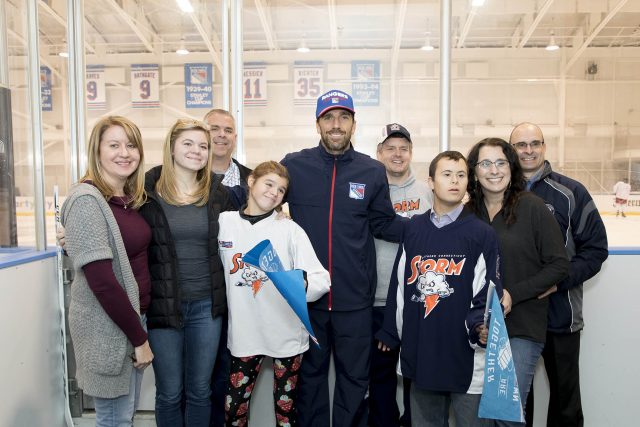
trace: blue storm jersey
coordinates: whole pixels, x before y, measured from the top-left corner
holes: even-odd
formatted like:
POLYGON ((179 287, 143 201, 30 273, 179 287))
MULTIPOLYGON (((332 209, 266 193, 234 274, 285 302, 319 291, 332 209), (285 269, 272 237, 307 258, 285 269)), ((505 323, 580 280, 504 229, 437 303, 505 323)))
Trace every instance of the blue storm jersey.
POLYGON ((482 390, 485 351, 479 344, 476 330, 483 322, 489 281, 495 282, 498 295, 502 294, 498 241, 494 230, 465 209, 456 221, 439 229, 430 220, 430 212, 415 216, 404 225, 404 237, 399 249, 389 289, 384 326, 376 337, 391 347, 400 346, 400 374, 412 379, 417 386, 425 390, 479 394, 482 390))

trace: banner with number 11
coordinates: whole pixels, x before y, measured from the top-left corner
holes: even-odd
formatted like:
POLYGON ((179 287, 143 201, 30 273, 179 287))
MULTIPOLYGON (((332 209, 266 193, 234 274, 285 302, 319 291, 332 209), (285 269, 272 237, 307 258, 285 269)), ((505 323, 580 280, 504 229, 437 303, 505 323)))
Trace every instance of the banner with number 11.
POLYGON ((244 63, 243 78, 243 90, 244 106, 267 106, 267 68, 266 63, 260 62, 244 63))

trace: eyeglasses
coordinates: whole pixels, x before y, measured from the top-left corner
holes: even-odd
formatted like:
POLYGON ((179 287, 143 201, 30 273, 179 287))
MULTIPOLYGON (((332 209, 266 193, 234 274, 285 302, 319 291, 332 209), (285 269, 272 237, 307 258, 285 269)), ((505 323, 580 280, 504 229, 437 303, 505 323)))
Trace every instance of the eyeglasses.
POLYGON ((503 159, 499 159, 495 161, 485 160, 483 160, 475 164, 485 170, 486 170, 490 169, 492 165, 494 165, 499 169, 505 168, 509 166, 509 164, 508 160, 503 159))
POLYGON ((544 141, 535 140, 528 143, 523 141, 512 144, 517 150, 524 150, 528 148, 526 147, 530 147, 532 149, 537 149, 541 147, 544 143, 544 141))

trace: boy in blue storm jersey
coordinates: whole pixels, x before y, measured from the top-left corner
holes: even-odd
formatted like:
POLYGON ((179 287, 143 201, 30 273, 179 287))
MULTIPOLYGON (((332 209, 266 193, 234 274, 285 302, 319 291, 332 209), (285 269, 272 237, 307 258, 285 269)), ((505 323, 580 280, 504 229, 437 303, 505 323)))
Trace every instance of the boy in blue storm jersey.
POLYGON ((436 156, 430 164, 428 183, 433 192, 433 208, 424 214, 414 216, 406 223, 391 279, 383 328, 376 335, 383 350, 400 347, 400 374, 412 380, 410 399, 412 411, 412 421, 415 425, 440 427, 447 423, 449 403, 453 410, 457 426, 493 426, 492 420, 478 418, 477 413, 484 380, 484 365, 487 330, 483 323, 489 282, 495 283, 498 294, 502 294, 497 236, 491 227, 484 223, 464 207, 462 200, 465 195, 468 178, 468 168, 464 155, 455 151, 446 151, 436 156))

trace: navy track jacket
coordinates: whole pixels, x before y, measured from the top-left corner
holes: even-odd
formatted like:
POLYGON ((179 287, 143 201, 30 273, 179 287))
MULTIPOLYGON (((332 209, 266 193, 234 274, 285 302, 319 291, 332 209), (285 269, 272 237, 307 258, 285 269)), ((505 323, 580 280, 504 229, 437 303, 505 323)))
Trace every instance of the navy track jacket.
POLYGON ((343 311, 356 310, 372 306, 374 298, 377 274, 374 241, 373 236, 397 242, 401 239, 403 218, 395 214, 390 200, 388 184, 384 167, 380 162, 354 150, 352 146, 342 155, 332 155, 320 144, 316 147, 289 154, 280 162, 287 168, 291 178, 287 198, 292 219, 302 227, 309 237, 318 258, 331 275, 331 289, 329 293, 309 306, 316 309, 343 311))
POLYGON ((555 333, 571 333, 581 330, 584 325, 582 313, 583 283, 594 276, 600 271, 602 264, 608 257, 608 244, 605 226, 592 198, 585 187, 579 182, 553 171, 549 162, 545 161, 541 177, 531 185, 530 191, 543 199, 560 226, 565 243, 567 254, 570 260, 570 269, 569 276, 557 285, 558 291, 550 295, 549 306, 548 330, 555 333))

